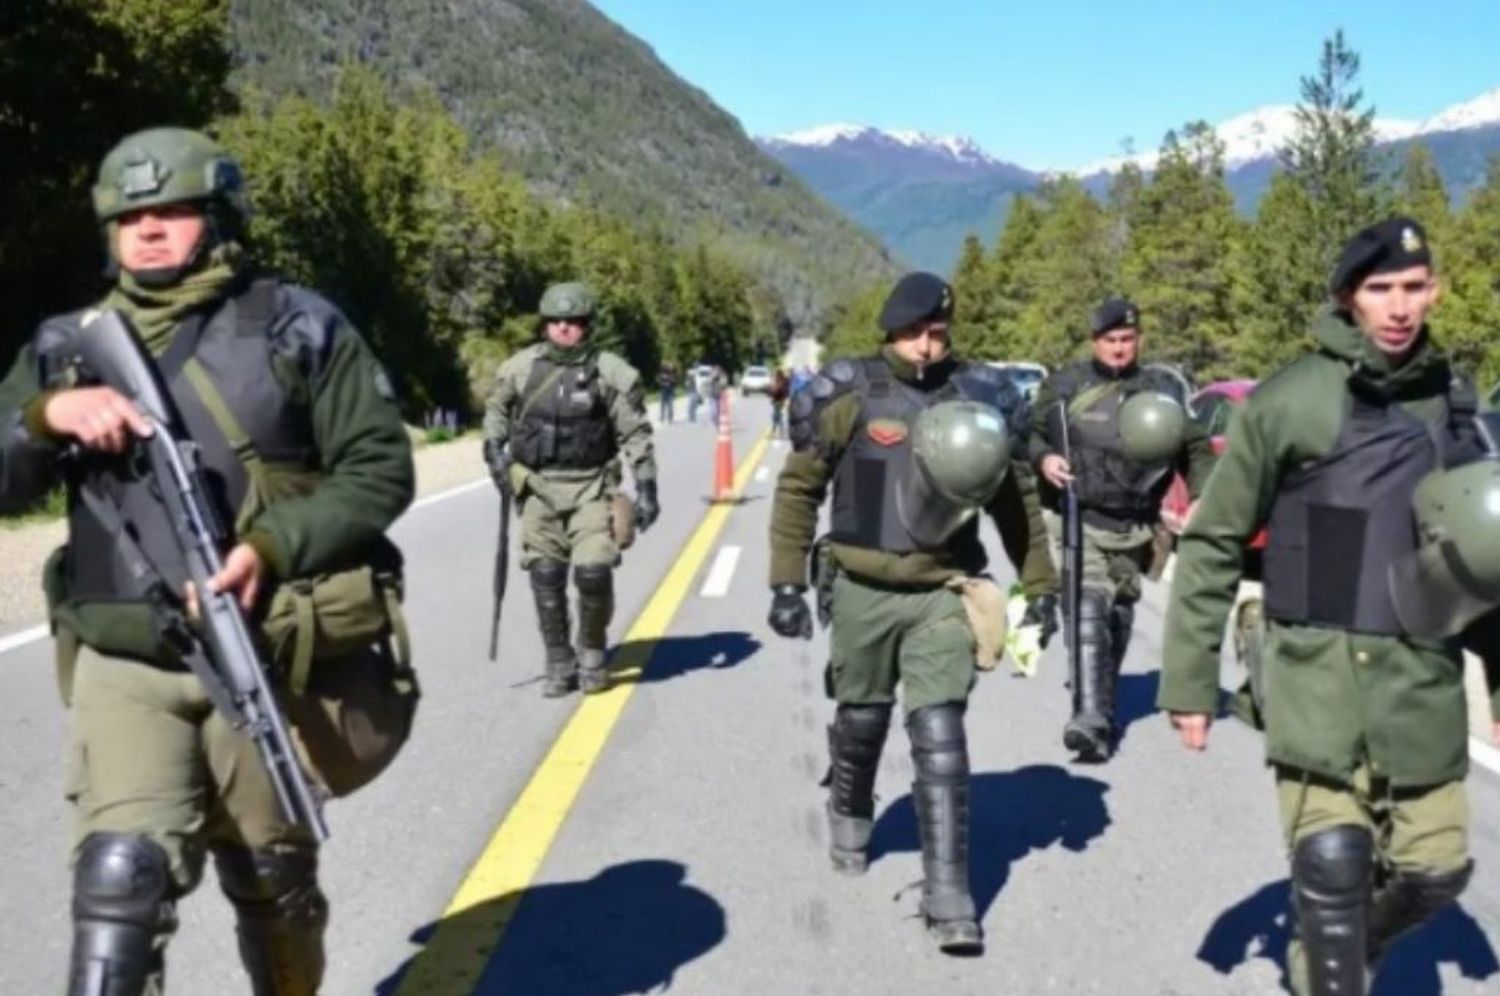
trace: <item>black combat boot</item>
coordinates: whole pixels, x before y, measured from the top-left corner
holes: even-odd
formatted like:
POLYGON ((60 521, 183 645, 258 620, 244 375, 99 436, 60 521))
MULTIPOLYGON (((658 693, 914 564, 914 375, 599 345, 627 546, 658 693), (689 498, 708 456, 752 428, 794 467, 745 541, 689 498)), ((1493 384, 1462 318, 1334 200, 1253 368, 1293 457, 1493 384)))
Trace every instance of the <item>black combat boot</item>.
POLYGON ((1367 923, 1373 866, 1373 838, 1365 827, 1342 824, 1304 837, 1294 848, 1292 868, 1293 891, 1299 932, 1305 954, 1310 996, 1366 996, 1367 923))
POLYGON ((868 864, 867 850, 873 826, 874 787, 879 761, 889 726, 892 709, 891 704, 848 705, 837 706, 834 721, 828 728, 830 767, 827 783, 830 790, 827 806, 830 829, 830 855, 834 869, 842 874, 863 874, 868 864))
POLYGON ((542 694, 547 697, 561 697, 576 688, 578 664, 571 643, 567 583, 567 565, 561 561, 545 559, 532 564, 530 574, 540 629, 546 653, 546 668, 542 694))
POLYGON ((908 716, 907 725, 916 775, 912 791, 922 844, 924 883, 921 911, 930 933, 940 949, 949 954, 979 954, 984 947, 969 884, 969 769, 963 720, 964 706, 956 702, 918 708, 908 716))
POLYGON ((236 910, 238 940, 242 961, 250 978, 254 996, 316 996, 326 967, 323 940, 328 918, 328 904, 317 882, 317 853, 312 843, 274 845, 256 850, 234 845, 215 846, 214 855, 221 888, 236 910))
POLYGON ((157 843, 139 834, 95 833, 86 837, 78 849, 75 867, 72 912, 74 928, 67 994, 71 996, 140 996, 150 982, 159 989, 163 969, 162 948, 176 924, 168 856, 157 843))
POLYGON ((1077 673, 1072 675, 1072 716, 1066 725, 1063 738, 1065 746, 1076 753, 1081 761, 1096 763, 1108 760, 1113 742, 1112 720, 1116 666, 1111 629, 1110 596, 1108 592, 1085 588, 1080 599, 1078 632, 1080 637, 1077 673))
POLYGON ((1460 894, 1468 884, 1473 870, 1473 861, 1468 861, 1458 869, 1444 872, 1397 870, 1385 886, 1375 891, 1368 918, 1367 962, 1373 972, 1390 944, 1402 935, 1425 922, 1460 894))
POLYGON ((581 565, 574 568, 574 580, 579 592, 579 630, 578 634, 579 656, 579 684, 584 693, 595 693, 608 689, 610 682, 606 663, 607 630, 614 608, 612 569, 609 565, 581 565))

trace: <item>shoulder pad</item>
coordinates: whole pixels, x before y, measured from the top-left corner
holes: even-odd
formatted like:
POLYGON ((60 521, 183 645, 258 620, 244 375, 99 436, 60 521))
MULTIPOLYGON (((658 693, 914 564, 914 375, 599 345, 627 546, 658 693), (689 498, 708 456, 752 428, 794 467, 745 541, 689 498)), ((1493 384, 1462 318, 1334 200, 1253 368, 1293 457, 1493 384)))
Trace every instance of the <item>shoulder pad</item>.
POLYGON ((817 441, 817 426, 822 412, 831 402, 855 389, 863 379, 863 370, 859 361, 841 358, 832 362, 792 396, 788 404, 788 435, 794 450, 800 452, 815 448, 817 441))
POLYGON ((284 284, 277 288, 274 312, 269 320, 268 337, 275 352, 293 360, 297 368, 309 383, 316 383, 327 370, 340 336, 359 336, 351 324, 333 304, 311 290, 293 284, 284 284))
POLYGON ((615 353, 601 350, 597 353, 594 363, 600 380, 611 387, 621 390, 628 390, 636 386, 640 379, 639 371, 623 357, 615 353))

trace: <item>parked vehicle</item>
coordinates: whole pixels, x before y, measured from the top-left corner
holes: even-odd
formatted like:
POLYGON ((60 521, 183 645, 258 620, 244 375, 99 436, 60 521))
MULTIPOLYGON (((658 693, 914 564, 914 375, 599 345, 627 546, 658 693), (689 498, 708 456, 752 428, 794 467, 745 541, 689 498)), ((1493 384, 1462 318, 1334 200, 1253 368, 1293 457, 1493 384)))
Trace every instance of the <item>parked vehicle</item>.
POLYGON ((761 365, 753 365, 745 368, 740 378, 740 392, 742 396, 758 393, 766 394, 770 392, 773 381, 772 371, 768 367, 761 365))
POLYGON ((1049 373, 1048 368, 1040 363, 1021 361, 1012 362, 1000 361, 992 361, 987 364, 1006 372, 1022 391, 1028 401, 1032 400, 1049 373))

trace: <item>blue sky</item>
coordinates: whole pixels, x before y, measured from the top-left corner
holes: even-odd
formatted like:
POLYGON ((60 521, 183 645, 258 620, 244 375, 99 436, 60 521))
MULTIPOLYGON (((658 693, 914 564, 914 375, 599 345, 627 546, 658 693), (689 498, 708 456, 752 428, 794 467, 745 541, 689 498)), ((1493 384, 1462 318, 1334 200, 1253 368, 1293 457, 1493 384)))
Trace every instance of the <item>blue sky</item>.
POLYGON ((1128 135, 1142 151, 1156 146, 1167 129, 1198 117, 1215 122, 1261 105, 1296 102, 1299 77, 1314 71, 1322 39, 1340 26, 1361 57, 1364 89, 1382 117, 1419 119, 1500 86, 1500 0, 1257 0, 1117 0, 1097 3, 1074 0, 755 0, 593 0, 598 8, 648 44, 677 73, 706 92, 754 134, 773 134, 837 121, 969 135, 994 154, 1030 167, 1073 168, 1117 152, 1128 135))

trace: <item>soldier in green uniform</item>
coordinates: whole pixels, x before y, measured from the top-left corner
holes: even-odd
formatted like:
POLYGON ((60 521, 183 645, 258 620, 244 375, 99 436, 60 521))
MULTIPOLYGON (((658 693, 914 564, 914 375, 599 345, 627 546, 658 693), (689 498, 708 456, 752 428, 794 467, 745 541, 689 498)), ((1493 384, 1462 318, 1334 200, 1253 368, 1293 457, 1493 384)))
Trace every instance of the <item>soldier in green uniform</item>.
MULTIPOLYGON (((963 716, 976 671, 976 651, 994 657, 993 636, 978 643, 965 605, 987 587, 977 579, 987 565, 975 512, 990 514, 1032 600, 1056 596, 1057 582, 1031 477, 1013 470, 1008 446, 1024 416, 1024 397, 998 370, 957 360, 949 352, 948 331, 953 305, 952 288, 931 273, 912 273, 897 282, 879 317, 888 342, 875 357, 836 360, 792 399, 790 426, 793 447, 778 480, 770 530, 771 629, 784 637, 811 636, 811 614, 804 596, 820 506, 832 483, 832 526, 819 580, 820 596, 830 587, 832 636, 825 686, 837 705, 829 736, 831 763, 829 807, 833 866, 842 872, 863 872, 872 825, 874 781, 899 686, 915 765, 913 795, 921 833, 925 883, 921 908, 931 935, 945 952, 974 952, 983 946, 968 878, 968 760, 963 716)), ((979 615, 993 621, 1004 599, 997 595, 979 615)))
POLYGON ((495 480, 510 488, 520 504, 523 533, 522 567, 529 572, 546 655, 543 695, 559 697, 580 686, 585 693, 608 688, 606 660, 607 630, 614 609, 613 572, 636 529, 647 530, 659 515, 652 431, 645 411, 639 373, 624 359, 594 346, 588 336, 595 300, 584 284, 564 283, 547 288, 539 306, 543 340, 518 352, 501 365, 485 413, 485 455, 495 480), (578 644, 576 652, 570 634, 567 576, 570 562, 578 592, 578 644), (619 492, 622 460, 630 465, 637 489, 633 507, 619 492))
MULTIPOLYGON (((1183 536, 1165 628, 1163 678, 1158 698, 1188 749, 1203 750, 1219 700, 1220 644, 1241 574, 1245 541, 1268 524, 1263 576, 1268 631, 1259 702, 1291 869, 1299 932, 1288 954, 1293 985, 1302 996, 1365 993, 1366 979, 1392 938, 1427 919, 1461 892, 1470 876, 1464 779, 1467 768, 1467 721, 1459 640, 1448 634, 1417 635, 1403 621, 1402 566, 1418 553, 1419 535, 1411 510, 1421 481, 1484 452, 1478 441, 1473 387, 1450 367, 1425 319, 1439 292, 1424 231, 1411 219, 1395 217, 1358 233, 1343 250, 1331 279, 1332 307, 1311 326, 1315 347, 1263 382, 1230 426, 1228 446, 1183 536)), ((1475 491, 1466 500, 1493 501, 1496 495, 1475 491)))
POLYGON ((1056 510, 1059 494, 1070 482, 1076 490, 1082 522, 1083 569, 1077 628, 1080 638, 1076 674, 1071 674, 1072 714, 1064 730, 1064 744, 1084 761, 1107 761, 1115 745, 1115 687, 1133 629, 1135 605, 1142 593, 1142 575, 1151 563, 1160 504, 1176 469, 1184 474, 1194 497, 1202 489, 1214 459, 1207 435, 1192 424, 1164 459, 1134 460, 1126 444, 1134 427, 1121 421, 1129 399, 1144 392, 1163 394, 1185 404, 1180 383, 1162 371, 1141 368, 1138 361, 1142 337, 1138 307, 1122 298, 1110 298, 1094 313, 1091 326, 1093 356, 1058 369, 1043 383, 1034 399, 1029 457, 1044 481, 1043 500, 1056 510))
MULTIPOLYGON (((47 582, 62 694, 71 711, 71 757, 66 789, 76 820, 70 996, 125 996, 161 992, 164 948, 175 926, 174 903, 199 883, 206 854, 213 853, 222 889, 236 908, 241 952, 256 994, 313 994, 321 984, 328 905, 317 883, 317 847, 306 828, 286 822, 253 742, 223 719, 169 634, 189 634, 185 570, 154 481, 134 458, 133 441, 151 428, 126 397, 97 382, 77 358, 87 313, 75 312, 44 321, 0 386, 0 508, 22 507, 61 483, 68 491, 68 542, 48 564, 47 582)), ((242 243, 246 209, 239 169, 207 136, 181 129, 160 127, 127 137, 104 159, 93 195, 116 283, 98 307, 122 311, 153 355, 177 411, 173 430, 199 445, 205 489, 223 522, 235 526, 215 588, 233 593, 279 648, 305 642, 272 621, 294 617, 301 598, 312 627, 340 626, 324 617, 328 580, 362 572, 364 593, 343 606, 376 621, 343 634, 357 651, 329 657, 323 639, 306 633, 309 653, 275 675, 312 775, 331 793, 347 792, 384 767, 408 731, 415 692, 387 644, 395 602, 369 581, 373 569, 390 582, 400 555, 383 535, 414 492, 411 452, 389 379, 356 332, 332 305, 311 291, 254 272, 242 243)))

